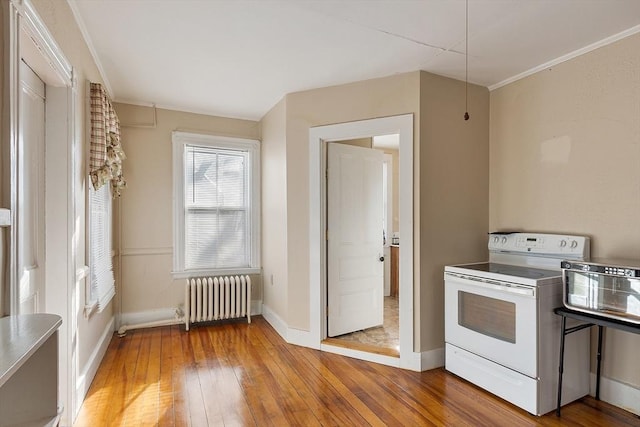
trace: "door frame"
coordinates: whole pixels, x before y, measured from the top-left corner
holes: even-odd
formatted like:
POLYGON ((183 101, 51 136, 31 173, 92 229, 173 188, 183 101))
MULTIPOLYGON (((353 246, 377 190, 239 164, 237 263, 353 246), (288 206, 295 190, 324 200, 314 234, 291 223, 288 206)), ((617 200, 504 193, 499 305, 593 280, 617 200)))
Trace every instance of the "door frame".
POLYGON ((61 424, 70 425, 77 408, 76 401, 77 353, 75 349, 77 325, 76 260, 78 242, 76 238, 77 207, 75 177, 77 169, 77 153, 79 145, 76 136, 76 80, 73 68, 29 0, 12 0, 2 3, 3 10, 4 67, 2 101, 4 106, 2 115, 3 129, 1 134, 3 178, 1 204, 10 208, 11 224, 9 238, 8 280, 7 285, 9 289, 8 314, 16 314, 18 301, 17 282, 17 260, 15 254, 17 239, 16 220, 17 216, 17 153, 20 117, 19 91, 20 87, 20 62, 22 58, 46 84, 45 125, 45 286, 44 303, 41 310, 62 316, 62 324, 59 330, 59 401, 65 404, 61 424))
POLYGON ((383 364, 419 371, 421 367, 421 355, 414 352, 413 344, 414 328, 413 238, 414 234, 413 219, 413 146, 414 142, 413 113, 395 116, 378 118, 310 128, 309 135, 309 199, 310 214, 309 223, 310 257, 309 274, 310 288, 310 335, 315 348, 383 364), (389 134, 399 134, 400 145, 399 152, 399 186, 402 190, 399 195, 399 229, 402 247, 399 263, 399 319, 400 357, 398 358, 337 347, 321 343, 327 337, 326 296, 327 289, 326 200, 326 146, 328 142, 369 137, 389 134))

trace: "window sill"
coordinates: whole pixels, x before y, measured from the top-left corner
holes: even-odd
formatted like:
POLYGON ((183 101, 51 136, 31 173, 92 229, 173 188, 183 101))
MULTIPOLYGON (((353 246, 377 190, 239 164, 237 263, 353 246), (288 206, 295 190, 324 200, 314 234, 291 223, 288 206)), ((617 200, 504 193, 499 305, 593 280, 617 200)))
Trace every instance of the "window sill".
POLYGON ((205 270, 174 271, 172 273, 173 279, 184 279, 194 277, 233 276, 238 275, 252 275, 261 274, 262 270, 259 266, 255 268, 235 268, 227 269, 205 270))

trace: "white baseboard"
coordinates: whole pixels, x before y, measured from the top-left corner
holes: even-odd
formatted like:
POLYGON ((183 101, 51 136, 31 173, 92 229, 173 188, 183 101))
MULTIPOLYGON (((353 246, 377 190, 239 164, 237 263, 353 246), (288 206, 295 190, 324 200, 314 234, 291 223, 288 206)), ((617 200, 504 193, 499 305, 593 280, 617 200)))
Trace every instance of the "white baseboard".
MULTIPOLYGON (((631 386, 618 381, 601 376, 600 387, 600 399, 603 401, 640 416, 640 389, 631 386)), ((590 388, 592 396, 595 396, 596 382, 596 375, 591 372, 591 384, 590 388)))
POLYGON ((445 366, 445 351, 444 347, 438 349, 427 351, 421 353, 421 371, 425 371, 445 366))
MULTIPOLYGON (((89 358, 87 363, 81 371, 76 383, 76 403, 75 408, 79 411, 83 401, 102 361, 103 358, 106 353, 108 346, 113 335, 115 320, 116 319, 112 318, 101 335, 95 348, 89 358)), ((75 419, 77 413, 71 418, 75 419)))
POLYGON ((288 327, 286 323, 271 309, 266 305, 262 303, 262 316, 286 342, 289 342, 287 338, 287 333, 288 327))
POLYGON ((295 345, 306 347, 318 350, 321 348, 320 344, 317 339, 313 337, 310 331, 301 330, 289 327, 287 331, 288 342, 295 345))
MULTIPOLYGON (((127 325, 136 325, 154 322, 174 320, 178 318, 176 314, 177 307, 167 308, 136 312, 121 313, 118 317, 118 328, 127 325)), ((258 315, 262 314, 262 300, 251 300, 251 315, 258 315)))
POLYGON ((119 321, 118 323, 119 327, 126 325, 131 325, 147 323, 159 321, 172 319, 176 318, 176 308, 165 308, 163 309, 159 309, 137 312, 121 313, 119 316, 119 321))
POLYGON ((378 354, 362 351, 326 344, 322 344, 319 348, 323 351, 341 355, 384 365, 394 367, 400 367, 400 358, 396 357, 386 356, 378 354))
POLYGON ((286 342, 292 344, 315 349, 320 349, 320 343, 316 343, 312 338, 310 332, 289 327, 284 320, 265 304, 262 304, 262 314, 264 318, 286 342))
POLYGON ((442 348, 420 353, 411 353, 408 358, 397 358, 379 355, 320 343, 312 336, 311 332, 289 327, 284 320, 280 317, 271 309, 263 303, 262 308, 262 314, 265 319, 287 343, 334 353, 391 366, 407 369, 419 372, 444 366, 444 348, 442 348))

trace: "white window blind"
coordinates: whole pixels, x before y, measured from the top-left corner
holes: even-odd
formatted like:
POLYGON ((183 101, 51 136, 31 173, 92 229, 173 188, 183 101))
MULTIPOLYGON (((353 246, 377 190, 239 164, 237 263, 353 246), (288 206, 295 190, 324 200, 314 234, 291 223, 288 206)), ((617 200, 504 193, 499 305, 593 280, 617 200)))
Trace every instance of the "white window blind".
POLYGON ((111 237, 112 221, 112 201, 110 191, 111 186, 107 184, 96 190, 89 184, 90 226, 90 298, 93 302, 97 302, 98 311, 102 311, 115 295, 115 285, 112 264, 112 241, 111 237))
POLYGON ((185 269, 192 269, 250 267, 248 205, 248 152, 223 150, 213 148, 187 145, 185 149, 185 269))
POLYGON ((259 272, 259 154, 257 141, 174 132, 174 276, 181 277, 198 274, 234 274, 259 272))

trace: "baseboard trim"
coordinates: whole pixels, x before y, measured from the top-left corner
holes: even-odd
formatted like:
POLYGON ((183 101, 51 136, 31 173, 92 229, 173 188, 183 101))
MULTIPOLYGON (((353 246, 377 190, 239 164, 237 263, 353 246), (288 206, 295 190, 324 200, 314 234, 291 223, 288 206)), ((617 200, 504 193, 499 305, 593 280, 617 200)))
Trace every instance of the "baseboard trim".
POLYGON ((132 325, 148 323, 167 320, 176 318, 176 308, 162 308, 164 309, 159 309, 137 312, 120 313, 119 318, 118 324, 120 327, 127 325, 132 325))
POLYGON ((433 350, 427 351, 421 353, 421 371, 425 371, 445 366, 445 351, 444 347, 433 350))
POLYGON ((382 355, 348 348, 326 344, 321 344, 320 350, 349 357, 393 367, 400 367, 400 358, 382 355))
POLYGON ((289 327, 284 320, 267 305, 263 303, 262 306, 262 316, 287 343, 301 346, 316 349, 320 349, 320 343, 314 342, 309 331, 306 331, 289 327))
MULTIPOLYGON (((139 325, 158 322, 177 320, 183 317, 182 315, 177 313, 178 308, 166 308, 137 312, 121 313, 118 317, 118 328, 129 326, 134 326, 127 329, 135 329, 135 325, 139 325)), ((262 309, 263 305, 261 300, 251 300, 251 316, 262 314, 262 309)), ((183 307, 179 308, 182 313, 183 307)))
MULTIPOLYGON (((640 416, 640 389, 634 387, 624 383, 608 378, 601 376, 600 387, 600 399, 603 401, 640 416)), ((595 396, 596 380, 596 375, 591 372, 590 383, 591 396, 595 396)))
POLYGON ((262 306, 262 316, 286 342, 290 342, 287 338, 287 333, 288 327, 284 321, 267 305, 263 303, 262 306))
POLYGON ((75 407, 77 411, 72 418, 75 419, 79 411, 88 391, 106 352, 114 331, 115 318, 112 317, 103 332, 94 350, 90 356, 87 363, 78 378, 76 384, 76 403, 75 407))

